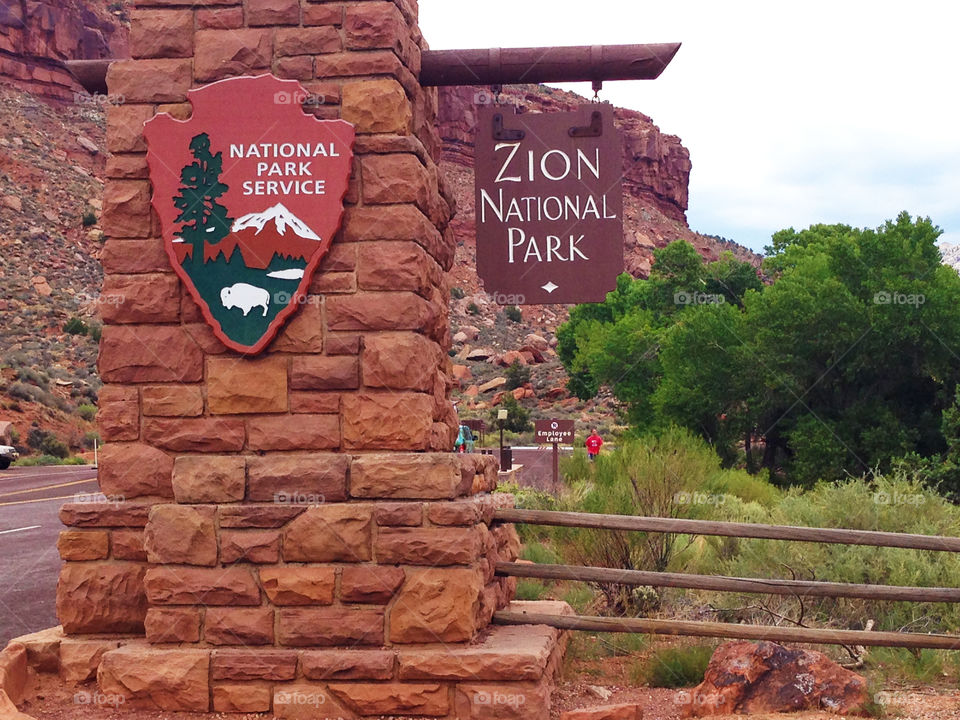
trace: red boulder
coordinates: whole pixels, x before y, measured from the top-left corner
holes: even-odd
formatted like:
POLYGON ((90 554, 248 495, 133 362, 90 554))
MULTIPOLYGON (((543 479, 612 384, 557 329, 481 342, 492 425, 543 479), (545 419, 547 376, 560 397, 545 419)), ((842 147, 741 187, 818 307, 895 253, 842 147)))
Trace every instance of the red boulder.
POLYGON ((708 666, 703 683, 691 691, 683 712, 683 717, 702 717, 740 713, 793 712, 807 710, 828 710, 837 714, 847 714, 859 712, 868 699, 867 684, 863 677, 840 667, 820 652, 787 648, 774 642, 727 642, 716 650, 708 666))

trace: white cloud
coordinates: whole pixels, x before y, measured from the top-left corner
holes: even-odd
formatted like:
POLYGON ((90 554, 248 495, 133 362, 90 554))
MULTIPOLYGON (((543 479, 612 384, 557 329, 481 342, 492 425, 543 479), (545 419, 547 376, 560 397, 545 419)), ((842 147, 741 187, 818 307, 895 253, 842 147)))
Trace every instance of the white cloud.
MULTIPOLYGON (((689 220, 695 229, 723 235, 759 249, 776 229, 828 221, 874 226, 904 210, 929 215, 955 240, 960 234, 960 97, 954 90, 960 67, 954 36, 960 20, 960 6, 929 0, 910 3, 851 0, 813 0, 803 3, 691 0, 652 3, 645 0, 593 0, 587 5, 569 0, 487 0, 479 6, 444 0, 420 0, 422 28, 433 48, 581 45, 682 41, 684 46, 659 80, 607 83, 602 98, 649 114, 664 132, 679 135, 692 154, 689 220)), ((587 95, 588 84, 572 88, 587 95)))

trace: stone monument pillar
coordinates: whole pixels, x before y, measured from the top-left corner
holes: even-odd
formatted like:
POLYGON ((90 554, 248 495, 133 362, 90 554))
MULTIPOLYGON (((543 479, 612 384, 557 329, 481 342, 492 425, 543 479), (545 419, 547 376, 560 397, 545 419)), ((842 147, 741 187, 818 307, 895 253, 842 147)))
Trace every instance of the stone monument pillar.
POLYGON ((494 576, 495 562, 515 559, 520 544, 513 528, 492 522, 496 466, 491 456, 452 454, 457 418, 450 402, 448 291, 445 275, 454 258, 450 200, 437 169, 436 92, 417 83, 421 48, 416 1, 139 0, 130 26, 133 59, 111 65, 108 90, 125 101, 109 110, 103 261, 100 428, 104 443, 98 480, 107 501, 64 505, 57 609, 67 637, 61 647, 62 672, 69 681, 97 680, 102 692, 122 695, 128 704, 185 711, 270 712, 283 718, 392 715, 464 718, 547 717, 549 682, 560 652, 558 632, 549 628, 487 628, 493 612, 511 602, 515 581, 494 576), (229 350, 217 339, 172 268, 152 201, 142 124, 160 112, 188 118, 187 90, 226 78, 267 74, 300 81, 310 97, 303 110, 354 124, 357 135, 343 225, 312 282, 307 300, 264 353, 252 359, 229 350))

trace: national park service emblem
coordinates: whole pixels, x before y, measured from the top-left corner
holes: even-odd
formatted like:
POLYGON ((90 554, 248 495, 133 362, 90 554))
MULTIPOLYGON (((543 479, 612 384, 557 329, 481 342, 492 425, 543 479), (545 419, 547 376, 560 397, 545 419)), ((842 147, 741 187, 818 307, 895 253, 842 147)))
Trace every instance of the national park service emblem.
POLYGON ((160 218, 167 255, 219 339, 231 349, 248 354, 261 353, 306 298, 311 279, 339 228, 350 175, 355 134, 353 125, 341 120, 320 120, 302 110, 301 104, 308 96, 298 82, 267 75, 226 79, 188 92, 193 108, 191 119, 180 121, 163 112, 144 124, 154 207, 160 218))

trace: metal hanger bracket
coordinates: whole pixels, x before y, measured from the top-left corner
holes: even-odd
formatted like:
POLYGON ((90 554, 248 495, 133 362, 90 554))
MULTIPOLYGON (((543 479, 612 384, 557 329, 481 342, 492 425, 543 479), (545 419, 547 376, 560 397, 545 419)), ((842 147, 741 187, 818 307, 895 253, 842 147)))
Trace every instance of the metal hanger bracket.
POLYGON ((603 116, 601 112, 596 110, 591 113, 591 120, 590 125, 586 126, 570 128, 568 132, 571 137, 578 138, 601 137, 603 133, 603 116))
POLYGON ((519 141, 524 139, 526 134, 524 130, 514 129, 508 129, 504 127, 504 121, 503 114, 498 112, 493 117, 493 138, 498 141, 519 141))

